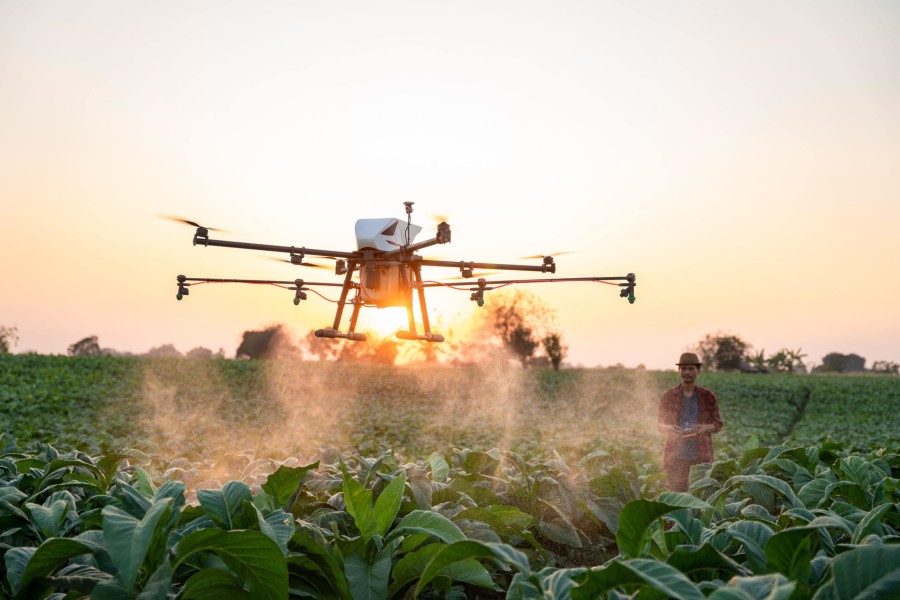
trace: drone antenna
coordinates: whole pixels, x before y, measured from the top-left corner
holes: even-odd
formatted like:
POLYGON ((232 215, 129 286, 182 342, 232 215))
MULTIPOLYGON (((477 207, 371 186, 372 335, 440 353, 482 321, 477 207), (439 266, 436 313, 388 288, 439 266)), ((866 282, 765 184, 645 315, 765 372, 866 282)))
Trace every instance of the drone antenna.
POLYGON ((406 245, 409 246, 410 244, 411 215, 413 211, 414 202, 410 201, 403 202, 405 207, 405 211, 407 215, 406 245))

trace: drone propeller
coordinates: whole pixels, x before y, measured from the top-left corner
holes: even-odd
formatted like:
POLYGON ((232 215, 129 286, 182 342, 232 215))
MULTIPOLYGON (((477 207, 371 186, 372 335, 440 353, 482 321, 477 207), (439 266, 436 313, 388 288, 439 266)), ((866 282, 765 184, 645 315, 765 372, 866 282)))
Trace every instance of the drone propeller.
POLYGON ((443 214, 433 213, 429 213, 429 217, 435 221, 439 223, 444 222, 449 222, 450 218, 449 216, 443 214))
POLYGON ((198 228, 202 228, 211 231, 219 232, 223 233, 227 231, 225 230, 204 226, 192 221, 179 216, 173 215, 161 214, 156 216, 160 218, 184 224, 198 228))
POLYGON ((526 260, 531 259, 539 259, 547 257, 554 257, 562 255, 571 254, 576 253, 576 251, 564 251, 548 254, 542 254, 519 257, 517 258, 522 259, 526 260))
MULTIPOLYGON (((306 262, 296 262, 289 259, 280 258, 271 256, 265 256, 261 258, 263 258, 274 261, 287 263, 289 264, 307 267, 331 270, 334 268, 332 267, 314 263, 306 262)), ((299 259, 299 256, 295 255, 295 258, 299 259)))

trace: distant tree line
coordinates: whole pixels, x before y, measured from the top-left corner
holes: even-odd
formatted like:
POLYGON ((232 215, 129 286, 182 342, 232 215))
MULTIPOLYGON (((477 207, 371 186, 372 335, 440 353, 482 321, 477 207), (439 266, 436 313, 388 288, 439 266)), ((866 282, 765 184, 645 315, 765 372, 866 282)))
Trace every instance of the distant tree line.
MULTIPOLYGON (((737 335, 719 332, 705 335, 694 348, 707 368, 718 371, 740 371, 750 373, 767 373, 771 372, 792 373, 806 373, 808 368, 803 359, 809 356, 800 349, 783 348, 774 353, 767 355, 764 350, 754 352, 751 345, 737 335)), ((866 372, 866 359, 856 354, 844 354, 833 352, 823 357, 821 364, 811 370, 815 373, 859 373, 866 372)), ((894 362, 881 360, 874 362, 869 372, 883 374, 899 374, 900 365, 894 362)))

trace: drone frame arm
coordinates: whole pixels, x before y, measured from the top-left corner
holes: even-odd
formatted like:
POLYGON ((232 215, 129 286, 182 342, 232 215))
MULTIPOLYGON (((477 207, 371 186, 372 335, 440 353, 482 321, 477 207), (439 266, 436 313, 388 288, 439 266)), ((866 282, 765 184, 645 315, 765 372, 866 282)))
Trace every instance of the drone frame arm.
POLYGON ((359 256, 359 252, 346 252, 307 248, 303 247, 285 246, 210 239, 208 236, 200 235, 199 229, 193 239, 194 245, 198 245, 233 248, 286 253, 293 255, 300 255, 345 258, 355 258, 359 256))
POLYGON ((533 265, 525 265, 488 263, 465 261, 446 261, 422 259, 421 261, 416 261, 418 265, 424 266, 447 267, 470 271, 476 269, 505 270, 530 271, 532 272, 555 273, 555 263, 546 261, 541 265, 537 266, 533 265))
MULTIPOLYGON (((193 284, 184 282, 209 283, 238 283, 259 284, 282 285, 296 285, 296 280, 268 280, 246 279, 224 278, 196 278, 180 276, 176 280, 189 286, 193 284)), ((324 286, 341 287, 343 284, 331 282, 309 282, 303 281, 302 285, 304 288, 308 286, 324 286)))
MULTIPOLYGON (((614 285, 622 286, 637 285, 633 273, 625 276, 595 277, 542 278, 538 279, 494 280, 485 280, 485 284, 498 286, 514 284, 539 283, 574 282, 604 282, 612 284, 612 282, 620 281, 625 283, 619 283, 614 285)), ((446 283, 438 282, 427 282, 422 284, 422 287, 438 287, 447 285, 446 283)), ((462 282, 453 285, 463 286, 468 285, 466 282, 462 282)))

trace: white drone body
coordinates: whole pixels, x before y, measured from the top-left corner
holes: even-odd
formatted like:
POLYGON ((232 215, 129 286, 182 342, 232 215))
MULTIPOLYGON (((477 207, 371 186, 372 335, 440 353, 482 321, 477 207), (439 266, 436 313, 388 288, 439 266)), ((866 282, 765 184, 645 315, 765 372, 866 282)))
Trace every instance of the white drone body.
POLYGON ((394 218, 380 218, 376 219, 360 219, 355 222, 355 233, 357 240, 358 250, 372 249, 382 251, 392 251, 411 243, 422 229, 422 227, 394 218), (410 231, 407 239, 407 229, 410 231))

